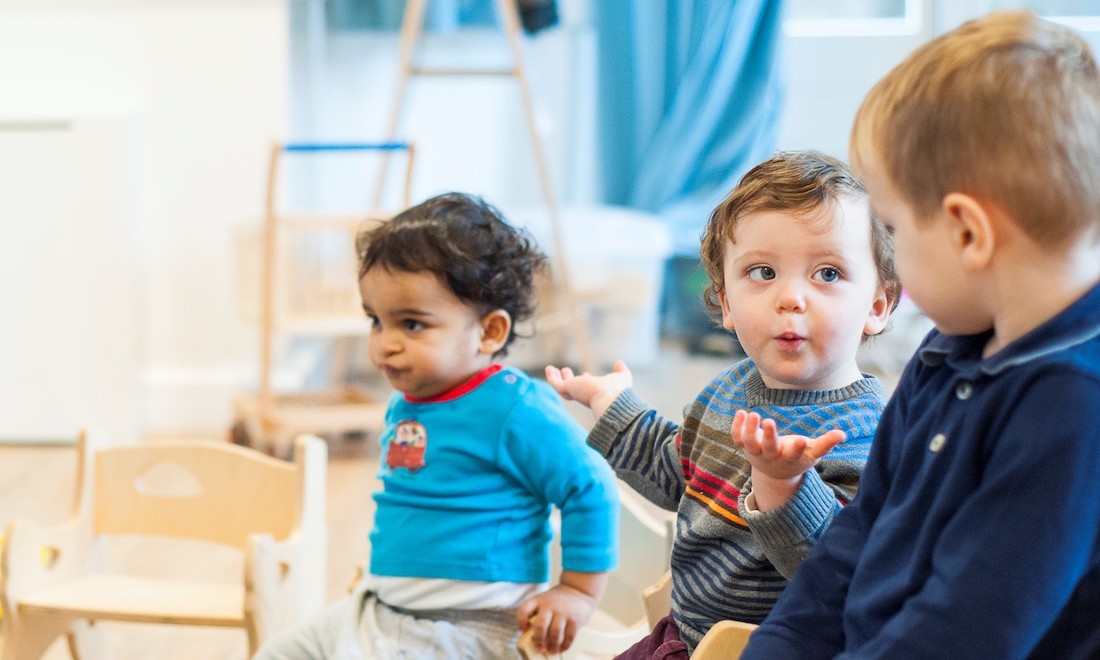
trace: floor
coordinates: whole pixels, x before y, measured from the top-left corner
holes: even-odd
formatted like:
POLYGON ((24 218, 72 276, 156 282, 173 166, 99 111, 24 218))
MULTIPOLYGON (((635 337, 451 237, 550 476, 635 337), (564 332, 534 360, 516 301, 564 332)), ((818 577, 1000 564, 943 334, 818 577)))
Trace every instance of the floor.
MULTIPOLYGON (((376 483, 377 454, 368 441, 338 441, 331 444, 328 486, 329 557, 327 594, 330 602, 340 597, 368 552, 367 533, 373 513, 373 502, 370 495, 376 483)), ((73 447, 42 447, 0 446, 0 525, 14 518, 32 518, 44 522, 64 521, 73 501, 73 476, 77 465, 73 447)), ((103 624, 108 657, 135 660, 218 659, 239 660, 247 656, 243 631, 147 625, 103 624)), ((708 379, 731 363, 734 357, 688 354, 674 346, 663 346, 656 364, 634 366, 637 392, 663 414, 677 419, 682 408, 708 379)), ((153 559, 173 561, 170 551, 139 543, 121 549, 134 565, 149 564, 153 559)), ((186 551, 189 560, 206 551, 211 554, 201 562, 215 573, 240 571, 239 563, 207 547, 186 551)), ((566 404, 586 427, 592 422, 589 412, 575 403, 566 404)), ((63 644, 55 644, 46 656, 50 660, 70 657, 63 644)), ((885 361, 878 357, 874 364, 901 364, 903 360, 885 361)), ((889 387, 894 381, 894 372, 882 374, 889 387)))

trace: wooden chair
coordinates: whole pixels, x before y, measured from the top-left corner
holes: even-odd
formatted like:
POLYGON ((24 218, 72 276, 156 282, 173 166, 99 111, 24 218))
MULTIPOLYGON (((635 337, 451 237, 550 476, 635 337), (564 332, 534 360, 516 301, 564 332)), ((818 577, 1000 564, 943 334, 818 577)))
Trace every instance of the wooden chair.
POLYGON ((749 636, 757 626, 753 624, 730 620, 723 620, 715 624, 706 634, 691 656, 693 660, 737 660, 747 644, 749 636))
MULTIPOLYGON (((655 511, 629 488, 620 487, 620 554, 618 567, 609 575, 607 587, 598 609, 588 624, 579 631, 571 648, 560 657, 572 660, 593 660, 614 657, 647 635, 655 623, 669 613, 671 606, 671 579, 668 569, 674 530, 674 514, 655 511)), ((522 656, 528 660, 544 660, 547 656, 536 651, 529 630, 519 640, 518 647, 522 656)))
MULTIPOLYGON (((57 637, 66 635, 74 658, 94 658, 103 653, 97 621, 120 621, 245 628, 251 656, 271 634, 319 610, 324 604, 326 544, 325 508, 327 449, 321 438, 303 435, 296 439, 294 462, 277 460, 250 449, 215 441, 169 441, 110 447, 103 438, 83 431, 80 437, 76 500, 72 517, 63 524, 47 527, 31 521, 15 521, 7 527, 1 559, 0 600, 8 627, 2 660, 38 659, 57 637), (238 549, 243 553, 243 574, 231 582, 205 582, 105 572, 112 542, 135 535, 198 540, 238 549)), ((176 569, 188 552, 169 554, 176 569)))

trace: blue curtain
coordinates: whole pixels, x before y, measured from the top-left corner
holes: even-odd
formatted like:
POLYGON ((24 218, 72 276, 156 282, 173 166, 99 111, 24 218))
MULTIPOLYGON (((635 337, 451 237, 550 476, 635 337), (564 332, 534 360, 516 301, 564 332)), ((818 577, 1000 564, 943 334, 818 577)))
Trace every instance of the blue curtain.
POLYGON ((783 92, 780 57, 782 2, 778 0, 595 0, 591 3, 598 41, 598 135, 599 167, 606 202, 643 209, 661 215, 670 225, 676 254, 698 255, 700 233, 709 214, 745 171, 774 152, 783 92))

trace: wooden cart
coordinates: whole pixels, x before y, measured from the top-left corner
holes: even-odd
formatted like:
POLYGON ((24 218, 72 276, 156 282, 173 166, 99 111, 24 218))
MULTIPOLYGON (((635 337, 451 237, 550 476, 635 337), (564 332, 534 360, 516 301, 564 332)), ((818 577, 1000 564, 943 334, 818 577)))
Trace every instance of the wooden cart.
POLYGON ((379 211, 380 195, 377 191, 369 212, 361 215, 282 214, 277 208, 279 163, 285 155, 374 151, 386 154, 396 151, 405 152, 407 164, 404 177, 403 206, 409 206, 412 169, 415 151, 412 143, 387 142, 379 143, 274 144, 271 149, 263 224, 260 240, 260 284, 259 299, 260 367, 258 391, 235 398, 232 440, 278 456, 288 456, 297 433, 337 434, 375 432, 382 428, 386 402, 364 389, 348 383, 348 339, 370 331, 362 309, 357 285, 358 257, 355 251, 355 234, 372 223, 385 221, 390 215, 379 211), (317 391, 276 393, 273 381, 278 342, 297 335, 331 337, 334 342, 331 387, 317 391))

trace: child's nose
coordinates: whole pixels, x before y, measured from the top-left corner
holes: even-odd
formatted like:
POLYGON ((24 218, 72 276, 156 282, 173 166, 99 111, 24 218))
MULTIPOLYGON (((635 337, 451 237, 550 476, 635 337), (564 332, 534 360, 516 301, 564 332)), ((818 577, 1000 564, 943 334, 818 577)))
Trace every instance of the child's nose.
POLYGON ((776 300, 776 307, 778 312, 783 313, 800 313, 805 311, 806 302, 805 295, 805 287, 799 282, 787 280, 780 284, 776 300))
POLYGON ((378 348, 383 356, 387 356, 395 354, 401 351, 402 345, 400 341, 399 333, 389 330, 385 330, 380 333, 378 344, 378 348))

